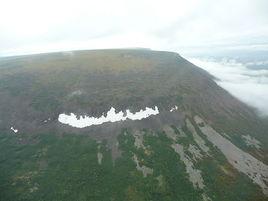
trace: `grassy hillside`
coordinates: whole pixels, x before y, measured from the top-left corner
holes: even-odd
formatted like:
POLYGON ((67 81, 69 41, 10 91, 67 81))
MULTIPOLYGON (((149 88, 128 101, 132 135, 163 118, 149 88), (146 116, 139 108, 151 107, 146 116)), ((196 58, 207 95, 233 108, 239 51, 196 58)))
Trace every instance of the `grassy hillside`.
POLYGON ((247 177, 230 165, 225 157, 202 133, 192 118, 198 115, 221 134, 225 133, 233 144, 263 162, 268 164, 268 122, 258 117, 253 109, 242 103, 217 85, 209 74, 190 63, 176 53, 146 50, 95 50, 55 53, 4 58, 0 60, 0 200, 143 200, 229 200, 267 200, 260 188, 247 177), (58 114, 72 112, 78 115, 86 115, 98 117, 114 106, 118 111, 129 109, 133 112, 157 105, 161 114, 144 120, 110 123, 79 129, 58 123, 58 114), (261 148, 248 146, 241 136, 249 134, 261 142, 261 148), (188 118, 210 151, 206 153, 195 138, 193 130, 186 122, 188 118), (195 173, 197 178, 201 177, 204 187, 196 185, 189 180, 189 168, 195 173), (182 150, 173 149, 175 144, 183 146, 182 150), (178 105, 178 110, 171 113, 170 108, 178 105), (11 132, 10 127, 18 128, 18 133, 11 132))

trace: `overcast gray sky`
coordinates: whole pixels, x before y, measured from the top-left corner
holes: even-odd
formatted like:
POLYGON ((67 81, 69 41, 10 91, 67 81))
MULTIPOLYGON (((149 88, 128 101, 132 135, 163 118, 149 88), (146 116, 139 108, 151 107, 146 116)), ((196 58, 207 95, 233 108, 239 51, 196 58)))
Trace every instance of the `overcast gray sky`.
POLYGON ((41 52, 80 49, 113 48, 132 47, 146 47, 158 50, 168 50, 182 52, 211 50, 217 48, 241 48, 268 49, 268 0, 262 0, 149 0, 74 0, 0 0, 0 56, 41 52))

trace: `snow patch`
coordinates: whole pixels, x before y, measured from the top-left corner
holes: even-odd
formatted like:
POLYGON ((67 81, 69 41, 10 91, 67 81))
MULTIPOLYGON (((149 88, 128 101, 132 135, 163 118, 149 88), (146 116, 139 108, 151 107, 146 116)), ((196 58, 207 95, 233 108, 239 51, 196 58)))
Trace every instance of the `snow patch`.
POLYGON ((49 119, 44 120, 44 123, 46 123, 51 120, 51 118, 47 118, 49 119))
POLYGON ((18 129, 16 129, 13 127, 9 128, 15 133, 19 132, 18 131, 18 129))
POLYGON ((176 110, 178 110, 178 106, 175 105, 175 106, 170 109, 170 112, 172 112, 176 110))
POLYGON ((65 113, 59 115, 58 120, 60 123, 65 124, 78 128, 83 128, 88 127, 94 125, 99 125, 108 122, 113 122, 124 121, 128 119, 133 120, 140 120, 146 118, 150 116, 159 114, 159 111, 157 106, 155 106, 154 109, 147 107, 143 111, 142 109, 138 112, 134 113, 131 113, 130 110, 126 110, 126 115, 124 115, 124 112, 120 111, 116 114, 115 108, 111 107, 112 108, 108 111, 106 116, 104 116, 104 114, 100 117, 99 118, 86 116, 85 117, 81 116, 77 117, 74 113, 69 114, 71 115, 63 114, 65 113))

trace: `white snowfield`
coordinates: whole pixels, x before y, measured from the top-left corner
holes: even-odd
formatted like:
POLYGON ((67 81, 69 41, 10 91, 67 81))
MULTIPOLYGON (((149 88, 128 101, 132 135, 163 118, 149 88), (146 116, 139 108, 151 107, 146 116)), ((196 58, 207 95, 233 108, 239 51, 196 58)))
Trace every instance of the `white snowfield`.
POLYGON ((69 114, 71 115, 64 114, 60 114, 57 120, 63 124, 71 125, 70 126, 78 128, 83 128, 88 127, 94 125, 99 125, 108 122, 113 122, 124 121, 128 119, 133 120, 139 120, 147 118, 150 116, 159 114, 159 111, 157 106, 155 106, 153 110, 153 108, 146 107, 143 111, 142 108, 139 112, 133 113, 132 113, 128 110, 126 110, 126 115, 124 115, 124 112, 120 111, 116 114, 115 108, 111 107, 112 108, 108 111, 106 116, 103 114, 101 117, 97 118, 98 117, 81 116, 77 117, 74 113, 69 114))

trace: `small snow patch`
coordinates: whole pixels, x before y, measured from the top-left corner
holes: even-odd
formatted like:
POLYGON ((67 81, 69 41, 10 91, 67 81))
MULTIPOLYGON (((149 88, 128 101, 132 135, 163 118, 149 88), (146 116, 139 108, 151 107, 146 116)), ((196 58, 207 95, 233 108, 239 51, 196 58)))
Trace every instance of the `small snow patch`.
POLYGON ((49 119, 44 120, 44 123, 46 123, 51 120, 51 118, 47 118, 49 119))
POLYGON ((176 105, 170 109, 170 112, 172 112, 178 109, 178 105, 177 107, 176 105))
POLYGON ((16 129, 13 127, 9 128, 15 133, 19 132, 18 131, 18 129, 16 129))

